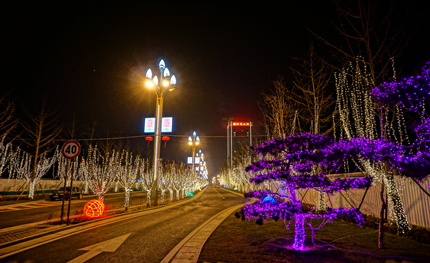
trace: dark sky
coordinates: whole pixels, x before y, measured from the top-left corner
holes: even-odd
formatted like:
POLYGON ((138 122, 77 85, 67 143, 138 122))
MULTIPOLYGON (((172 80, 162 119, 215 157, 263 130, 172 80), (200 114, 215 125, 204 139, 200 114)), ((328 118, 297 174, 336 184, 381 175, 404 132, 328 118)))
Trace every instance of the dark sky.
MULTIPOLYGON (((177 76, 178 89, 166 95, 164 102, 164 116, 174 117, 174 134, 161 153, 162 157, 184 161, 191 151, 186 144, 186 138, 195 130, 201 137, 201 148, 206 154, 210 172, 214 175, 225 158, 225 138, 219 137, 226 134, 226 118, 240 118, 258 123, 260 111, 257 104, 262 92, 269 89, 276 76, 288 74, 292 56, 299 56, 308 51, 310 36, 305 27, 315 28, 323 34, 331 30, 329 21, 334 11, 328 1, 285 1, 281 4, 265 2, 244 5, 236 4, 204 3, 193 4, 173 2, 119 1, 115 3, 88 3, 76 1, 0 1, 1 43, 1 90, 6 92, 16 101, 18 108, 34 111, 46 100, 49 108, 58 112, 63 123, 70 124, 75 114, 82 138, 88 133, 88 127, 96 120, 97 137, 132 136, 141 135, 142 119, 155 116, 155 95, 142 87, 142 77, 148 67, 156 71, 159 60, 163 58, 171 72, 177 76)), ((408 49, 409 63, 420 62, 430 57, 422 57, 415 44, 408 49)), ((149 155, 152 150, 143 139, 133 139, 129 143, 145 146, 144 151, 149 155)), ((428 38, 416 33, 410 41, 425 42, 428 38)), ((420 29, 426 29, 428 25, 421 22, 420 29)))

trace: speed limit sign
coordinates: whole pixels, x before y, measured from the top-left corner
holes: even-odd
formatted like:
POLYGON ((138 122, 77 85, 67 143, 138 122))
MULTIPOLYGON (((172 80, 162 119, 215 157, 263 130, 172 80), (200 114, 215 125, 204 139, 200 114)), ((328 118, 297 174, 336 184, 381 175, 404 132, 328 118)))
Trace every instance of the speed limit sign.
POLYGON ((62 149, 62 153, 65 158, 72 159, 78 156, 80 152, 81 148, 80 144, 76 141, 71 140, 63 144, 62 149))

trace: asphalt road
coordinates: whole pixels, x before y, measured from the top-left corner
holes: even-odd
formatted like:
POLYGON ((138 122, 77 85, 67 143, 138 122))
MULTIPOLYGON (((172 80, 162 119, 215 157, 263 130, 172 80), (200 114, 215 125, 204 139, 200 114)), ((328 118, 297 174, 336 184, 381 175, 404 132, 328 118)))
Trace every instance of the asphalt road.
POLYGON ((98 227, 45 244, 2 259, 1 262, 68 262, 75 259, 73 262, 159 262, 183 239, 197 227, 216 214, 227 208, 245 202, 244 198, 234 193, 218 188, 208 188, 198 197, 186 203, 172 206, 160 211, 154 210, 148 214, 144 214, 123 221, 110 224, 102 224, 98 227), (102 242, 106 242, 97 247, 88 247, 102 242), (110 244, 105 244, 111 240, 110 244), (105 252, 110 250, 115 252, 105 252), (83 248, 87 250, 79 250, 83 248))
MULTIPOLYGON (((25 206, 29 204, 34 204, 36 208, 15 210, 10 211, 0 212, 1 219, 0 222, 0 228, 5 228, 29 223, 38 222, 46 220, 46 221, 57 218, 60 218, 62 201, 61 200, 53 201, 48 200, 42 201, 30 202, 24 202, 12 205, 15 207, 25 206), (40 204, 40 208, 36 206, 40 204)), ((108 208, 122 208, 124 204, 124 193, 111 193, 105 195, 105 203, 108 208)), ((82 211, 82 210, 88 200, 93 199, 97 199, 98 197, 94 195, 84 196, 84 198, 80 200, 73 198, 71 202, 70 216, 75 216, 78 210, 82 211)), ((138 192, 132 192, 130 198, 130 205, 144 204, 146 201, 146 193, 138 192)), ((68 206, 68 201, 65 201, 64 212, 64 218, 66 218, 68 206)), ((0 209, 5 207, 7 206, 0 206, 0 209)))

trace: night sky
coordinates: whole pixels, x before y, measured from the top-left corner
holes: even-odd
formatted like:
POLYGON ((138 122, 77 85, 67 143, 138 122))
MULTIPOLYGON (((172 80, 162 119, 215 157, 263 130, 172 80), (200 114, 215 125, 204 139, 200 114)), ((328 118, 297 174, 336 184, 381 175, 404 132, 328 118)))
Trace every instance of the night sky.
MULTIPOLYGON (((159 60, 163 58, 172 74, 177 75, 178 88, 165 96, 163 116, 174 117, 174 130, 166 148, 162 147, 161 158, 183 161, 191 154, 186 139, 194 130, 201 138, 201 148, 206 154, 210 176, 216 175, 225 158, 226 139, 222 137, 226 134, 226 118, 236 118, 253 121, 257 126, 262 118, 257 102, 263 92, 268 90, 277 76, 288 76, 292 58, 301 56, 308 51, 312 37, 305 28, 309 27, 324 35, 332 33, 331 21, 335 12, 329 1, 305 1, 278 4, 262 2, 247 5, 211 3, 188 4, 173 2, 119 1, 115 4, 102 2, 98 4, 75 1, 64 2, 60 1, 0 1, 1 60, 0 90, 16 101, 18 112, 37 111, 45 98, 48 108, 59 115, 62 123, 69 125, 75 116, 79 129, 77 138, 88 138, 89 128, 96 121, 96 133, 98 138, 142 135, 143 118, 155 116, 155 95, 143 87, 142 78, 149 67, 156 73, 159 60)), ((411 39, 402 59, 404 71, 413 70, 413 66, 430 59, 428 36, 419 30, 429 30, 428 19, 424 15, 424 8, 415 3, 415 9, 407 12, 415 12, 416 25, 411 32, 411 39)), ((153 144, 148 149, 144 138, 124 140, 129 144, 142 146, 144 154, 151 156, 153 144)))

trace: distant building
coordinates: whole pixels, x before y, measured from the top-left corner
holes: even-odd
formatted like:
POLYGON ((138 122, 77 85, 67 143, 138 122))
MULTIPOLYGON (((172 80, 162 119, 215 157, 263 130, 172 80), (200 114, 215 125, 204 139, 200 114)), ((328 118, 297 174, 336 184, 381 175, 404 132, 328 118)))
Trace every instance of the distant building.
POLYGON ((227 125, 227 162, 229 167, 231 167, 237 163, 251 163, 252 132, 252 122, 248 121, 229 121, 227 125))

